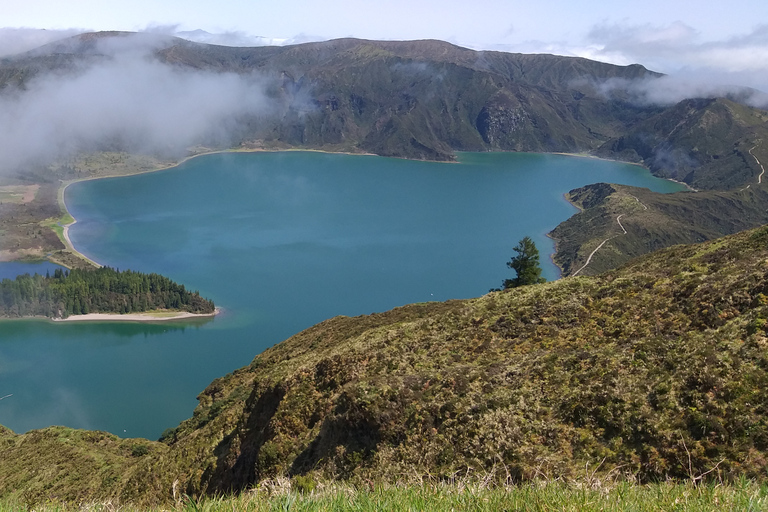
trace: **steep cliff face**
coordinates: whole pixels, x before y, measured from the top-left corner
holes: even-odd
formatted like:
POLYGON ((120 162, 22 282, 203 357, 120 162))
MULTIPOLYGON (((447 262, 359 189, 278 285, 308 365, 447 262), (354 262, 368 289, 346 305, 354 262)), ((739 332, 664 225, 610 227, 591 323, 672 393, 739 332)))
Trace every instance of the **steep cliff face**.
POLYGON ((482 109, 477 119, 477 128, 483 139, 489 146, 499 148, 516 139, 518 134, 531 126, 529 116, 518 100, 506 91, 502 91, 490 98, 488 102, 482 109))

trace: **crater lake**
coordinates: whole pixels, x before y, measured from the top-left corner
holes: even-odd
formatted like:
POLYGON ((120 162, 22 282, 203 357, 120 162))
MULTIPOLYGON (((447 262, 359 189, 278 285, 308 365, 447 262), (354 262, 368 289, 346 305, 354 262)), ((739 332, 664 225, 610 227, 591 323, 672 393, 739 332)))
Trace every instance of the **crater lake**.
POLYGON ((653 177, 641 167, 596 159, 543 154, 463 153, 455 164, 311 152, 225 153, 196 157, 172 169, 134 176, 79 182, 66 188, 65 203, 77 222, 69 230, 73 245, 88 257, 110 267, 163 274, 214 301, 224 312, 215 318, 177 323, 57 323, 41 320, 11 320, 0 322, 0 396, 13 395, 0 401, 0 423, 19 433, 53 424, 109 431, 123 437, 156 438, 192 414, 197 396, 213 379, 246 365, 261 351, 309 326, 336 315, 351 316, 383 311, 408 303, 480 296, 513 274, 506 266, 519 239, 531 236, 541 252, 545 278, 556 279, 560 274, 549 258, 555 247, 545 234, 577 211, 563 196, 568 190, 591 183, 608 182, 645 187, 662 192, 682 191, 683 186, 653 177))

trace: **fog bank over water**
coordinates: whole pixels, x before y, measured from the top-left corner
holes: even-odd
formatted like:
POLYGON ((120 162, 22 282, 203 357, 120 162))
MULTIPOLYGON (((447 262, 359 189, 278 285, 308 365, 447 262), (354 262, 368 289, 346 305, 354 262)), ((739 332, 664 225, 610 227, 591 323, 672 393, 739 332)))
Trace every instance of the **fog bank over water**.
POLYGON ((153 153, 172 156, 183 155, 186 147, 196 144, 232 145, 245 119, 251 121, 269 112, 271 102, 265 97, 266 79, 255 75, 243 76, 232 73, 217 73, 171 67, 151 58, 153 43, 145 38, 121 37, 109 39, 109 47, 100 45, 94 53, 94 63, 67 73, 49 73, 35 77, 21 89, 4 90, 0 98, 0 130, 4 135, 0 140, 0 172, 8 172, 30 164, 46 164, 84 150, 103 149, 153 153))

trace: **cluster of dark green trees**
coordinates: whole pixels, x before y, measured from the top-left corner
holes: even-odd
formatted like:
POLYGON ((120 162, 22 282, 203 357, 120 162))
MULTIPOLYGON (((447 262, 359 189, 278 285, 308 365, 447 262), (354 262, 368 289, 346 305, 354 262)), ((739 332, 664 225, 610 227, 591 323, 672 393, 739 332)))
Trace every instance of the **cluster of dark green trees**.
POLYGON ((65 318, 71 315, 94 313, 123 313, 142 312, 160 309, 169 309, 204 314, 214 312, 214 303, 201 297, 197 291, 191 292, 184 287, 159 274, 147 274, 131 271, 121 271, 107 267, 91 270, 74 269, 69 271, 58 269, 51 275, 42 276, 38 274, 18 276, 15 280, 3 279, 0 283, 0 317, 43 316, 53 318, 65 318))

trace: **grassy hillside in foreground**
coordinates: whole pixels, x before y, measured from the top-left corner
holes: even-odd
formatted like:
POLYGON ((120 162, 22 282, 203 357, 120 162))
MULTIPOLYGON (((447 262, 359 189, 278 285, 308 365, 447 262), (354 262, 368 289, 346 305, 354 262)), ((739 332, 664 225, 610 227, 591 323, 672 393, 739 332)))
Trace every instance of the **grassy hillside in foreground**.
POLYGON ((755 511, 768 508, 768 487, 743 480, 733 485, 706 485, 663 483, 642 486, 619 482, 608 482, 594 479, 584 485, 571 485, 560 482, 543 482, 522 486, 497 486, 484 482, 424 483, 405 486, 379 486, 359 488, 347 485, 315 486, 300 486, 284 481, 271 481, 236 497, 191 498, 181 495, 170 505, 160 507, 142 507, 119 505, 111 501, 73 506, 52 501, 39 500, 32 496, 16 501, 0 501, 0 512, 14 512, 33 509, 39 512, 98 511, 120 510, 124 512, 142 511, 215 512, 222 511, 259 512, 291 510, 295 512, 334 511, 408 511, 421 510, 454 512, 458 510, 487 511, 592 511, 680 511, 695 512, 732 510, 755 511))
POLYGON ((598 183, 572 190, 565 197, 582 211, 560 224, 548 235, 556 240, 555 262, 562 270, 562 275, 594 275, 619 266, 638 256, 677 244, 696 243, 717 238, 768 223, 768 192, 764 185, 755 185, 745 189, 726 192, 682 192, 671 194, 656 193, 647 189, 613 184, 598 183), (593 257, 584 268, 591 253, 593 257))
POLYGON ((641 482, 702 477, 730 480, 745 477, 764 481, 768 438, 768 226, 707 243, 671 248, 639 259, 624 268, 596 277, 578 277, 486 295, 478 299, 409 305, 380 314, 329 319, 256 356, 252 364, 215 381, 202 392, 192 417, 164 435, 163 443, 149 443, 135 453, 128 443, 107 435, 53 428, 21 435, 2 432, 3 457, 0 463, 0 491, 4 497, 26 491, 73 500, 104 498, 150 502, 168 500, 175 493, 199 494, 241 491, 273 477, 307 475, 318 480, 389 483, 451 478, 457 474, 497 474, 517 483, 545 479, 580 480, 591 467, 596 477, 615 476, 641 482))

